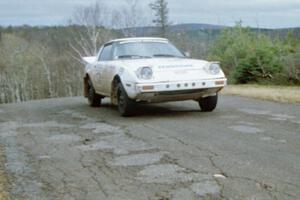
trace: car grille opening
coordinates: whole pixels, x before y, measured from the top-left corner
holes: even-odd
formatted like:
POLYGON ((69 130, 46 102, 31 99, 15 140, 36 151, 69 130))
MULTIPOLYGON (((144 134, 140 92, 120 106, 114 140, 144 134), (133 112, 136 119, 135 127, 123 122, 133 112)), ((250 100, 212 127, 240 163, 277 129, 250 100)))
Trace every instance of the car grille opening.
POLYGON ((156 96, 161 95, 177 95, 186 94, 201 93, 206 91, 209 89, 197 89, 195 90, 182 90, 174 91, 170 91, 156 92, 155 94, 156 96))

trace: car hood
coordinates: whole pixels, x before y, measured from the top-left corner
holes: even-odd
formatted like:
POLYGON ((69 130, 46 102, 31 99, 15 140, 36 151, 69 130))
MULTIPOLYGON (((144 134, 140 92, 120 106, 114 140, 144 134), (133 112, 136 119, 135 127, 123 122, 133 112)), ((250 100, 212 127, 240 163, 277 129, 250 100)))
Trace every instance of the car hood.
POLYGON ((213 78, 224 77, 223 71, 217 75, 211 75, 207 70, 208 66, 212 63, 207 61, 194 59, 184 58, 154 58, 150 59, 145 59, 123 60, 118 60, 116 64, 128 70, 133 72, 137 71, 141 67, 151 67, 153 70, 153 81, 178 81, 189 80, 206 79, 213 78))
POLYGON ((122 60, 116 61, 119 63, 124 67, 128 68, 129 69, 137 69, 141 67, 148 66, 154 68, 155 70, 160 69, 166 68, 170 69, 175 68, 185 68, 198 67, 202 67, 208 63, 207 61, 201 60, 182 58, 153 58, 149 59, 138 59, 122 60))

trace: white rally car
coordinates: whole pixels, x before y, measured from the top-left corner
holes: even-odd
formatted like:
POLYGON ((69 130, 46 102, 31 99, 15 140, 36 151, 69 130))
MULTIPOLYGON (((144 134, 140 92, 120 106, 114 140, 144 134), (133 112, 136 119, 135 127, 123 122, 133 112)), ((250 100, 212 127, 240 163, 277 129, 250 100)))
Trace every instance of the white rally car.
POLYGON ((128 116, 133 114, 135 110, 135 105, 140 102, 160 102, 171 101, 194 100, 198 102, 202 111, 212 111, 216 108, 218 97, 218 93, 226 84, 227 80, 218 62, 210 62, 188 58, 166 39, 160 38, 126 38, 111 41, 102 46, 97 56, 93 57, 84 57, 83 59, 86 63, 84 82, 84 94, 91 106, 100 106, 102 98, 110 97, 112 104, 117 105, 119 111, 122 116, 128 116))

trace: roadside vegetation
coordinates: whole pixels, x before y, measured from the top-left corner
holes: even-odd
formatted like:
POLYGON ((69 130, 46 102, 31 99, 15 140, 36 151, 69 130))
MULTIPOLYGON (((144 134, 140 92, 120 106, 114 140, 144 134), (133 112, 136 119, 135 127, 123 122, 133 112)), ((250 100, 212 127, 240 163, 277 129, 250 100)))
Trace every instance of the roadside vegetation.
POLYGON ((40 27, 23 26, 19 27, 0 27, 0 103, 12 103, 37 99, 76 96, 82 95, 82 82, 83 64, 80 57, 85 56, 95 55, 101 45, 108 40, 123 37, 146 36, 162 36, 167 37, 183 51, 191 52, 192 57, 203 59, 219 60, 231 84, 300 85, 300 29, 290 30, 278 30, 252 29, 242 26, 241 21, 234 27, 213 27, 195 29, 181 26, 172 25, 169 13, 167 0, 154 0, 148 7, 148 11, 152 11, 154 19, 149 19, 144 14, 145 10, 138 0, 128 0, 121 9, 115 10, 105 5, 103 0, 86 7, 77 7, 66 26, 40 27))
POLYGON ((223 69, 228 76, 231 83, 236 84, 256 83, 281 85, 298 84, 300 83, 300 40, 298 37, 294 36, 292 31, 287 32, 286 36, 279 36, 271 37, 263 33, 258 32, 254 32, 249 28, 242 27, 242 23, 238 23, 234 28, 228 28, 222 31, 220 36, 212 47, 208 57, 211 59, 221 61, 223 69))
POLYGON ((4 163, 5 163, 5 159, 3 154, 3 150, 1 146, 0 149, 0 200, 4 200, 7 199, 8 186, 8 182, 7 175, 4 168, 5 168, 4 163))

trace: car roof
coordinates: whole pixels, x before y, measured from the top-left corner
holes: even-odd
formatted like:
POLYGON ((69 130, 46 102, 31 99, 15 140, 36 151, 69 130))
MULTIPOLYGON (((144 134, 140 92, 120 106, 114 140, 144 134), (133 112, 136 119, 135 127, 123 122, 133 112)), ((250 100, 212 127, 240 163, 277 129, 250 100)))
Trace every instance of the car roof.
POLYGON ((168 42, 168 39, 164 38, 154 37, 134 37, 130 38, 123 38, 112 40, 106 43, 106 44, 118 42, 131 42, 146 41, 153 41, 164 42, 168 42))

